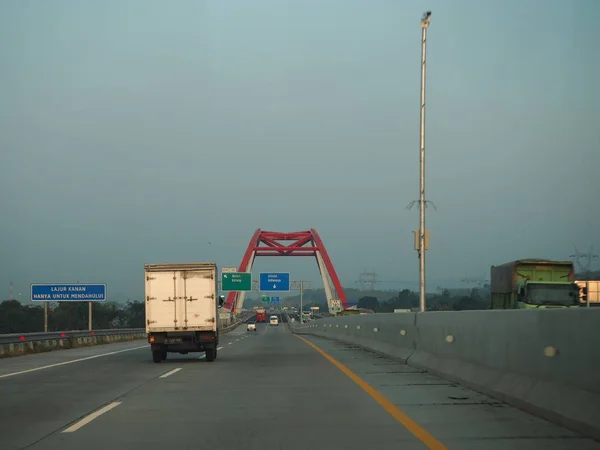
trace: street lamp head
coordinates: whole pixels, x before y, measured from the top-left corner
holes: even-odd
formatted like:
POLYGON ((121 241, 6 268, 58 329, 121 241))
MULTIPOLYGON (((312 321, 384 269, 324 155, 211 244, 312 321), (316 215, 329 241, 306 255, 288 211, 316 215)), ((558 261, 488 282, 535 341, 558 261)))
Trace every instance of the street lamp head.
POLYGON ((430 24, 430 21, 431 11, 428 11, 424 13, 421 21, 421 25, 423 28, 427 28, 430 24))

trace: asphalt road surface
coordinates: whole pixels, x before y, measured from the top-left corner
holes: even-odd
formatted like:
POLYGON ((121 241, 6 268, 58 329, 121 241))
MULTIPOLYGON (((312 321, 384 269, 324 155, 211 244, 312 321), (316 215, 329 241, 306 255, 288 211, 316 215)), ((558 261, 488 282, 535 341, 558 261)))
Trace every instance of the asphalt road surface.
POLYGON ((217 361, 206 363, 203 354, 169 354, 166 362, 154 364, 146 341, 140 341, 61 351, 0 360, 0 449, 65 450, 125 449, 129 450, 210 448, 215 449, 297 450, 316 449, 426 449, 505 450, 600 449, 600 444, 461 387, 365 351, 316 337, 302 338, 293 335, 286 324, 275 326, 258 323, 256 332, 248 332, 243 325, 222 337, 217 361))

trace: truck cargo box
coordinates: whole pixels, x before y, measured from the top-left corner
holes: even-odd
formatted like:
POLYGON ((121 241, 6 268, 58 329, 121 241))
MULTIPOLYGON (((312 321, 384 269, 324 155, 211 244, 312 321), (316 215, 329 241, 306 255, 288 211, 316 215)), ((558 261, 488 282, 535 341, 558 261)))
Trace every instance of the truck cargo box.
POLYGON ((571 261, 554 261, 539 259, 522 259, 498 266, 492 266, 491 271, 491 289, 492 293, 508 293, 516 290, 517 286, 520 281, 565 282, 575 282, 574 266, 571 261))
POLYGON ((146 265, 146 332, 173 331, 216 331, 219 325, 217 290, 217 269, 215 263, 199 263, 195 264, 176 264, 146 265))
POLYGON ((574 264, 570 261, 558 261, 539 259, 521 259, 497 266, 491 266, 491 309, 539 308, 551 308, 578 307, 577 295, 578 289, 575 283, 574 264))
POLYGON ((206 351, 206 359, 212 362, 216 357, 216 347, 218 343, 220 323, 217 283, 218 270, 215 263, 169 264, 145 264, 145 286, 146 330, 155 362, 166 359, 167 352, 177 352, 182 353, 206 351))

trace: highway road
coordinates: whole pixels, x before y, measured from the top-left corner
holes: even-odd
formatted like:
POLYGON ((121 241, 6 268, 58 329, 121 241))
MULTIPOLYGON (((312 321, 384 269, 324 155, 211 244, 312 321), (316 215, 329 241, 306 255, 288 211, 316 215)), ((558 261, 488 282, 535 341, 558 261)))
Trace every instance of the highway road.
POLYGON ((217 361, 210 363, 203 360, 203 354, 169 355, 166 362, 154 364, 147 343, 140 341, 61 351, 0 360, 0 449, 63 450, 123 449, 134 450, 181 448, 250 449, 265 450, 276 449, 305 450, 309 448, 346 449, 393 448, 406 450, 417 449, 513 450, 600 449, 600 444, 469 390, 368 352, 317 337, 303 338, 293 335, 286 324, 275 327, 259 323, 256 332, 247 332, 243 325, 222 337, 217 361))

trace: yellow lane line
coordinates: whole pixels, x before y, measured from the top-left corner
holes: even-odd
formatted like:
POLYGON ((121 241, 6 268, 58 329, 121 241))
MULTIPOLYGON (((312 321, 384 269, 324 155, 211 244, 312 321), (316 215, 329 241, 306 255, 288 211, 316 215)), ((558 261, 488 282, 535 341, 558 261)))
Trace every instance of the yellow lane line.
POLYGON ((380 406, 430 449, 435 450, 447 450, 449 449, 436 439, 407 415, 401 411, 392 403, 376 390, 348 368, 313 343, 298 335, 294 335, 321 354, 325 358, 351 379, 373 398, 380 406))

